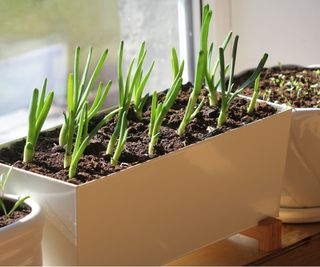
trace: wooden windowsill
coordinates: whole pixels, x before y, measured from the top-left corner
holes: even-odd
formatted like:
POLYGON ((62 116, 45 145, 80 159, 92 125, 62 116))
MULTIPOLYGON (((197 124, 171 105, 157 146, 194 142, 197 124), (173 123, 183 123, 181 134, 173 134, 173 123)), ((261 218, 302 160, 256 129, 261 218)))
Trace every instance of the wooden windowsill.
POLYGON ((258 250, 258 242, 254 239, 238 234, 231 237, 193 252, 181 258, 167 264, 167 265, 184 266, 189 265, 193 266, 224 265, 268 265, 320 265, 320 223, 314 223, 310 224, 283 224, 282 243, 282 248, 271 252, 263 252, 258 250))

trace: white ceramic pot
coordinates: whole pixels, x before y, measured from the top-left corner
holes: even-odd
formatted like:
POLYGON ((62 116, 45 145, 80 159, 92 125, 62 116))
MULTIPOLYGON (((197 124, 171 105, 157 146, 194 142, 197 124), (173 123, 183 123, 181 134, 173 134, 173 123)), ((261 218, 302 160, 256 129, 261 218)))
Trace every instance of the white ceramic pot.
MULTIPOLYGON (((320 166, 319 162, 320 156, 320 108, 295 108, 293 110, 289 141, 284 179, 280 205, 280 218, 283 222, 290 223, 295 223, 320 222, 320 166)), ((303 67, 296 65, 283 65, 283 67, 303 67)), ((303 68, 309 68, 320 67, 318 64, 303 68)), ((236 76, 240 76, 252 69, 244 71, 236 76)))
MULTIPOLYGON (((37 266, 42 265, 42 250, 41 243, 42 237, 43 219, 40 206, 31 199, 27 199, 25 202, 32 210, 30 214, 19 220, 7 226, 0 229, 0 266, 8 266, 12 265, 17 266, 27 266, 25 265, 37 266)), ((5 195, 5 198, 16 201, 17 197, 13 195, 5 195)))
MULTIPOLYGON (((281 186, 286 157, 286 151, 292 112, 288 108, 275 105, 279 112, 271 116, 168 154, 94 181, 77 186, 19 169, 14 169, 7 187, 13 192, 23 194, 32 193, 33 198, 40 203, 45 212, 46 222, 44 237, 44 264, 51 265, 162 265, 194 250, 256 225, 258 221, 269 216, 278 216, 281 186)), ((6 170, 8 166, 0 164, 0 170, 6 170)))
POLYGON ((284 177, 283 192, 282 190, 280 216, 283 221, 291 223, 306 222, 315 222, 320 221, 320 165, 319 161, 320 157, 320 109, 312 109, 314 108, 304 109, 294 109, 292 119, 287 159, 284 177))

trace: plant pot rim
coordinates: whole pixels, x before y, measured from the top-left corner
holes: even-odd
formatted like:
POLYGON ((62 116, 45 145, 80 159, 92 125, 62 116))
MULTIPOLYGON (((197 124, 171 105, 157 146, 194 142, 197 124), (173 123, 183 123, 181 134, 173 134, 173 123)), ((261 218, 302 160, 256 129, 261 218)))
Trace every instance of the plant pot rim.
MULTIPOLYGON (((287 68, 296 68, 296 67, 308 69, 315 68, 320 68, 320 64, 314 64, 306 66, 295 64, 285 64, 281 66, 287 68)), ((320 108, 294 108, 293 106, 292 111, 295 112, 307 112, 320 111, 320 108)), ((256 69, 254 68, 249 68, 242 71, 240 71, 236 76, 235 74, 235 79, 250 71, 254 71, 256 69)), ((265 67, 268 69, 280 68, 278 66, 274 65, 275 66, 265 67)), ((291 107, 284 103, 282 104, 278 104, 278 105, 291 107)), ((268 101, 264 101, 267 102, 269 105, 270 103, 275 104, 275 103, 268 101)), ((251 97, 245 96, 246 97, 250 98, 251 97)), ((242 97, 244 96, 242 95, 241 95, 242 97)))
MULTIPOLYGON (((2 232, 4 232, 9 231, 14 228, 20 227, 23 225, 21 224, 26 224, 33 220, 41 215, 41 208, 39 204, 34 201, 30 198, 29 198, 24 201, 24 204, 30 207, 31 208, 31 212, 22 218, 8 225, 1 228, 0 229, 0 236, 2 232)), ((4 194, 4 198, 9 200, 16 201, 17 201, 19 197, 17 195, 9 194, 4 194)))
MULTIPOLYGON (((119 173, 124 172, 130 169, 136 168, 144 164, 148 164, 152 161, 154 162, 160 160, 162 160, 168 157, 172 157, 183 152, 187 149, 191 148, 201 143, 206 142, 210 142, 214 138, 220 138, 227 134, 232 134, 240 129, 245 128, 253 124, 258 123, 263 120, 271 118, 289 110, 292 110, 292 107, 285 105, 281 105, 274 103, 261 100, 257 100, 258 102, 265 103, 275 108, 278 111, 274 114, 265 118, 259 119, 247 124, 245 124, 240 127, 228 130, 228 131, 218 135, 212 136, 206 139, 189 145, 178 149, 169 153, 153 158, 129 167, 125 169, 110 174, 88 182, 77 185, 70 183, 66 181, 59 180, 45 175, 36 173, 26 170, 15 167, 12 168, 20 171, 30 173, 41 178, 47 179, 53 182, 61 184, 65 184, 76 188, 94 183, 102 179, 106 178, 110 178, 119 173)), ((21 137, 23 138, 18 138, 8 142, 0 143, 0 148, 8 147, 12 144, 16 142, 21 141, 27 137, 21 137)), ((45 131, 51 131, 57 129, 61 127, 60 125, 54 127, 46 129, 45 131)), ((111 107, 101 111, 102 112, 106 112, 115 107, 111 107)), ((247 99, 249 97, 240 95, 240 97, 247 99)), ((9 166, 6 164, 0 163, 0 166, 9 166)))

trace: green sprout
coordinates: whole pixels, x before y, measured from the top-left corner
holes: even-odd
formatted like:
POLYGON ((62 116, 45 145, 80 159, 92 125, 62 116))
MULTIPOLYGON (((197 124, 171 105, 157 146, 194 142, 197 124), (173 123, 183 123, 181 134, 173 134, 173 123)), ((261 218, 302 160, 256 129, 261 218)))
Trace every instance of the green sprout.
MULTIPOLYGON (((71 148, 66 155, 69 164, 70 161, 69 174, 69 180, 75 176, 78 164, 78 163, 86 148, 89 144, 94 135, 96 135, 99 129, 109 121, 121 108, 116 109, 109 113, 92 129, 90 133, 88 132, 89 116, 88 105, 87 100, 82 107, 79 118, 79 122, 77 132, 76 139, 72 150, 73 141, 73 137, 68 140, 67 148, 71 148)), ((68 121, 67 119, 68 127, 73 127, 69 123, 73 120, 68 121)))
POLYGON ((286 76, 283 74, 279 74, 278 77, 278 79, 276 79, 276 83, 281 87, 284 87, 286 80, 286 76))
POLYGON ((320 75, 320 69, 316 69, 318 70, 314 70, 313 72, 315 75, 315 76, 319 77, 320 75))
MULTIPOLYGON (((157 104, 157 93, 158 92, 154 91, 152 99, 151 110, 151 114, 149 128, 149 134, 150 140, 149 144, 148 151, 149 156, 152 156, 154 151, 154 146, 158 141, 160 132, 160 128, 162 124, 165 117, 172 106, 181 88, 182 84, 182 77, 184 66, 184 62, 183 60, 174 79, 173 83, 167 93, 165 99, 162 103, 157 104)), ((175 68, 172 69, 175 70, 175 68)))
MULTIPOLYGON (((203 10, 203 14, 201 26, 200 45, 200 50, 204 51, 204 52, 207 56, 208 48, 207 50, 208 42, 208 35, 210 23, 212 16, 212 10, 210 10, 210 8, 208 4, 204 6, 203 10)), ((205 61, 206 63, 206 58, 205 61)))
POLYGON ((301 93, 303 89, 303 88, 304 87, 300 86, 297 91, 297 95, 296 93, 298 99, 299 98, 300 98, 301 93))
MULTIPOLYGON (((132 74, 135 61, 135 58, 133 58, 130 64, 127 75, 125 83, 124 84, 122 67, 123 63, 123 55, 124 43, 125 42, 121 41, 119 50, 118 65, 118 76, 119 98, 119 105, 122 109, 119 111, 118 118, 121 118, 123 113, 127 114, 131 103, 132 96, 136 87, 141 91, 140 98, 144 87, 153 67, 153 63, 151 66, 145 78, 140 82, 142 74, 142 66, 146 53, 144 49, 144 45, 142 44, 139 52, 137 65, 132 78, 132 74)), ((120 134, 121 120, 118 120, 107 147, 106 154, 113 155, 117 140, 120 134)), ((141 112, 146 100, 142 99, 139 101, 142 103, 141 112)))
POLYGON ((6 184, 11 175, 13 168, 12 166, 8 171, 8 172, 0 174, 0 192, 1 190, 0 197, 0 206, 5 217, 8 217, 14 212, 24 203, 26 199, 31 198, 28 196, 24 197, 17 200, 9 211, 8 210, 5 204, 4 194, 5 190, 6 184))
POLYGON ((249 106, 247 110, 247 113, 251 115, 255 109, 256 101, 258 97, 259 93, 260 75, 260 73, 255 80, 254 86, 253 93, 249 106))
POLYGON ((200 50, 198 57, 198 61, 196 71, 196 75, 194 87, 190 95, 184 116, 180 124, 177 132, 179 136, 183 136, 185 134, 185 130, 186 126, 190 123, 190 121, 194 119, 197 114, 199 113, 205 102, 205 97, 203 97, 200 103, 197 107, 195 107, 197 103, 198 97, 200 93, 202 86, 202 82, 204 77, 205 65, 205 55, 204 51, 200 50))
POLYGON ((142 118, 142 112, 146 102, 149 97, 148 93, 142 97, 143 92, 154 66, 154 60, 152 63, 145 77, 143 77, 143 73, 142 64, 144 60, 146 53, 145 47, 145 43, 144 41, 141 45, 140 50, 138 55, 137 68, 138 69, 140 73, 138 77, 138 79, 136 79, 136 84, 133 84, 133 88, 134 88, 133 92, 134 96, 133 95, 134 105, 134 109, 137 119, 141 120, 142 118), (139 69, 139 64, 141 64, 141 65, 139 69))
POLYGON ((267 89, 267 91, 266 89, 262 96, 262 99, 265 101, 270 101, 270 99, 272 91, 271 89, 267 89))
POLYGON ((210 22, 212 15, 212 10, 209 10, 209 4, 204 7, 203 15, 204 14, 201 27, 200 50, 198 57, 197 65, 195 73, 195 80, 193 89, 190 95, 184 116, 182 121, 177 131, 179 136, 183 136, 185 133, 185 128, 194 118, 200 111, 205 102, 205 97, 203 97, 200 103, 197 108, 195 107, 197 103, 198 97, 200 93, 205 75, 206 68, 207 62, 207 52, 208 35, 210 22))
MULTIPOLYGON (((70 73, 68 79, 68 90, 67 94, 68 110, 68 115, 64 114, 65 119, 64 126, 66 130, 66 138, 64 164, 64 168, 70 167, 72 156, 72 151, 75 132, 80 125, 81 112, 83 108, 87 101, 84 102, 84 104, 81 104, 82 107, 79 113, 79 115, 76 106, 76 101, 75 101, 77 93, 74 86, 74 74, 70 73)), ((101 108, 109 92, 112 83, 110 80, 104 88, 103 82, 99 84, 95 98, 90 108, 87 113, 87 118, 88 122, 94 117, 101 108)))
POLYGON ((175 48, 172 48, 171 59, 171 64, 173 77, 173 81, 175 79, 179 72, 179 62, 176 50, 175 48))
POLYGON ((39 96, 39 90, 36 88, 34 89, 31 102, 29 109, 28 130, 26 141, 24 148, 23 161, 26 162, 31 162, 33 159, 38 138, 42 127, 48 114, 52 104, 54 95, 53 91, 49 92, 49 94, 45 97, 46 93, 47 79, 45 79, 41 92, 40 99, 39 96))
MULTIPOLYGON (((59 140, 59 145, 66 146, 69 138, 75 133, 67 126, 71 123, 76 126, 79 119, 79 115, 87 99, 100 72, 107 57, 108 51, 109 50, 105 50, 102 54, 88 82, 87 81, 88 72, 91 60, 92 52, 92 48, 90 48, 85 65, 81 80, 80 79, 79 67, 80 63, 80 47, 77 47, 75 51, 74 70, 73 74, 70 74, 68 78, 68 86, 67 90, 68 98, 68 111, 65 116, 70 123, 66 124, 66 119, 60 131, 59 140)), ((91 118, 94 117, 102 106, 105 100, 108 93, 109 87, 106 87, 104 92, 98 90, 92 107, 89 112, 91 118)))
POLYGON ((270 77, 269 80, 271 85, 276 85, 275 78, 276 77, 270 77))
POLYGON ((310 85, 310 89, 316 94, 319 94, 320 92, 320 91, 317 92, 318 87, 319 89, 319 84, 317 83, 310 85))
POLYGON ((230 74, 229 77, 228 86, 226 89, 225 68, 224 50, 222 46, 219 49, 220 74, 221 86, 221 103, 220 112, 218 120, 218 127, 220 127, 226 122, 228 115, 228 110, 231 104, 236 97, 246 88, 252 84, 261 72, 265 64, 269 54, 264 54, 258 65, 256 69, 248 79, 242 84, 240 86, 236 91, 232 93, 235 67, 236 61, 237 48, 239 36, 237 35, 235 38, 233 46, 232 57, 230 66, 231 66, 230 74))
POLYGON ((125 146, 126 141, 128 133, 127 122, 127 113, 125 112, 123 112, 120 121, 120 128, 119 139, 113 155, 111 159, 111 163, 114 167, 118 162, 119 158, 125 146))
MULTIPOLYGON (((219 58, 217 58, 213 66, 212 71, 211 70, 211 63, 213 51, 213 43, 211 43, 208 54, 207 59, 207 66, 205 76, 205 78, 209 93, 208 97, 210 106, 214 107, 217 106, 218 102, 217 90, 220 85, 220 79, 216 81, 215 82, 216 77, 216 73, 218 69, 219 63, 219 58)), ((229 32, 222 45, 223 49, 225 50, 232 36, 232 32, 229 32)), ((229 66, 226 66, 225 71, 226 73, 228 70, 229 66)))
MULTIPOLYGON (((205 81, 209 92, 208 97, 210 106, 215 107, 218 103, 218 99, 217 90, 220 84, 220 80, 216 80, 215 76, 219 65, 219 56, 216 60, 211 70, 211 63, 213 55, 213 42, 210 46, 209 51, 207 51, 207 47, 208 35, 209 26, 212 14, 212 12, 209 7, 209 5, 205 5, 203 11, 203 19, 202 21, 203 29, 201 41, 201 49, 206 53, 206 58, 205 81)), ((225 50, 232 36, 232 32, 229 32, 224 41, 222 46, 225 50)), ((226 66, 225 72, 229 71, 228 70, 228 66, 226 66)))
MULTIPOLYGON (((304 84, 303 81, 303 75, 297 75, 294 77, 295 76, 290 76, 289 81, 284 85, 288 88, 283 90, 289 92, 290 96, 299 98, 303 89, 304 84)), ((287 101, 288 99, 288 97, 282 92, 280 92, 280 95, 284 97, 287 101)), ((281 78, 284 82, 286 77, 286 76, 282 75, 281 78)), ((279 76, 280 78, 280 75, 279 76)), ((282 84, 282 81, 281 82, 282 84)), ((281 84, 280 85, 281 87, 281 84)), ((311 87, 310 88, 311 90, 311 87)))
MULTIPOLYGON (((206 56, 205 63, 205 79, 208 89, 209 93, 208 97, 210 106, 216 106, 218 103, 217 94, 217 90, 221 80, 215 81, 215 77, 219 63, 219 58, 217 58, 211 71, 211 64, 213 53, 213 43, 211 43, 210 47, 208 52, 208 34, 210 22, 212 16, 212 12, 208 4, 204 6, 203 11, 201 37, 200 49, 204 52, 206 56)), ((229 32, 223 43, 222 47, 225 49, 230 41, 233 32, 229 32)))

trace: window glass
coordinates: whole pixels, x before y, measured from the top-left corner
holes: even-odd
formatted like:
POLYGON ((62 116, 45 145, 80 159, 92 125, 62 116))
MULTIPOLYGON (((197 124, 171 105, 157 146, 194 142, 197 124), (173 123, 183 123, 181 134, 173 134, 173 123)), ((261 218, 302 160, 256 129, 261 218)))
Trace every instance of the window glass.
POLYGON ((174 46, 179 54, 179 36, 178 13, 178 7, 177 0, 163 0, 159 1, 155 0, 119 0, 121 37, 125 42, 125 65, 129 66, 129 61, 138 51, 141 41, 146 41, 147 55, 145 62, 146 71, 154 58, 156 61, 155 66, 148 85, 146 91, 162 90, 168 88, 171 82, 171 48, 174 46))
POLYGON ((48 77, 48 89, 54 89, 55 93, 54 105, 44 127, 54 126, 63 120, 62 112, 65 108, 66 102, 66 82, 68 73, 73 71, 73 63, 75 46, 81 46, 81 70, 83 69, 89 47, 93 46, 93 57, 92 63, 98 61, 104 49, 109 48, 108 57, 98 81, 114 80, 106 105, 113 105, 118 103, 117 72, 117 64, 118 48, 120 40, 125 40, 124 70, 126 70, 132 57, 136 54, 142 41, 146 41, 147 55, 144 66, 147 71, 153 59, 157 61, 145 91, 162 90, 169 87, 171 82, 171 48, 176 47, 179 53, 178 22, 178 15, 177 0, 89 0, 0 0, 0 121, 5 127, 0 128, 0 143, 18 137, 26 136, 27 110, 34 87, 41 88, 44 78, 48 77))
POLYGON ((109 54, 100 79, 106 81, 110 79, 116 80, 116 53, 120 38, 118 8, 117 0, 94 0, 90 1, 84 0, 70 0, 66 1, 58 0, 0 0, 0 119, 6 126, 0 130, 0 142, 6 140, 10 137, 22 136, 26 133, 25 129, 27 116, 27 109, 33 88, 41 86, 45 77, 48 77, 48 88, 55 90, 55 102, 48 122, 51 126, 62 120, 62 108, 58 108, 66 103, 66 82, 68 73, 72 72, 73 66, 74 48, 79 45, 81 47, 83 67, 90 46, 93 46, 93 53, 92 62, 97 62, 104 49, 109 48, 109 54))

